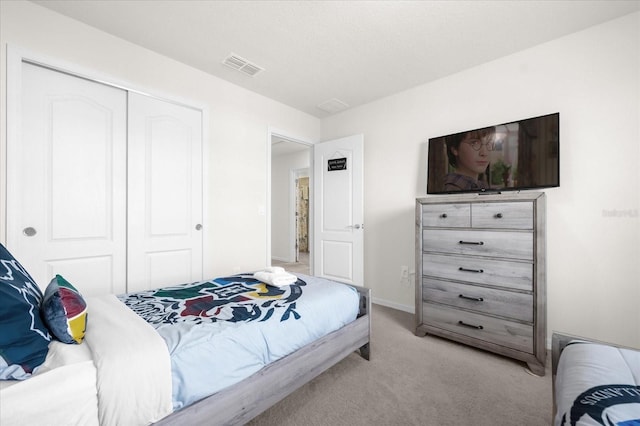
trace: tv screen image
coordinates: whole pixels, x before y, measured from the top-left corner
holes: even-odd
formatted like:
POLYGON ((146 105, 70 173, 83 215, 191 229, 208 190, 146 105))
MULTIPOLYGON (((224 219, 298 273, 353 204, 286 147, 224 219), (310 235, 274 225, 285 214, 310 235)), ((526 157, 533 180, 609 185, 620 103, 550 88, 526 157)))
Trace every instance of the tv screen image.
POLYGON ((559 186, 559 113, 550 114, 456 133, 429 139, 428 150, 428 165, 427 194, 443 194, 463 192, 494 192, 555 187, 559 186))

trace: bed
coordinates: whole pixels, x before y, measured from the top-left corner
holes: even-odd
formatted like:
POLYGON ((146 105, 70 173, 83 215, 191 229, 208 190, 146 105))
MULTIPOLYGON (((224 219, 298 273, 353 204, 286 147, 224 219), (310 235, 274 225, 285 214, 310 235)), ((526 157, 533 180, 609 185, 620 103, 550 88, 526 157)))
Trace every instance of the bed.
POLYGON ((558 426, 571 425, 588 426, 592 425, 621 426, 640 426, 640 351, 633 349, 559 333, 552 333, 552 357, 554 424, 558 426))
MULTIPOLYGON (((66 343, 50 336, 43 361, 32 372, 26 363, 17 369, 23 380, 0 380, 0 424, 81 424, 85 425, 138 424, 244 424, 356 350, 369 360, 370 324, 370 290, 316 277, 298 275, 294 284, 278 287, 267 285, 255 279, 252 274, 242 274, 132 294, 85 298, 84 318, 86 327, 80 344, 66 343)), ((28 273, 14 260, 8 261, 1 256, 0 291, 11 289, 21 274, 29 281, 28 273)), ((19 292, 20 302, 32 298, 28 306, 49 301, 49 285, 40 301, 32 282, 19 292)), ((29 326, 33 332, 37 319, 34 309, 28 308, 29 326)), ((0 374, 15 374, 4 362, 0 357, 0 374)), ((58 292, 70 283, 57 276, 58 292)), ((67 332, 76 338, 68 326, 67 332)))

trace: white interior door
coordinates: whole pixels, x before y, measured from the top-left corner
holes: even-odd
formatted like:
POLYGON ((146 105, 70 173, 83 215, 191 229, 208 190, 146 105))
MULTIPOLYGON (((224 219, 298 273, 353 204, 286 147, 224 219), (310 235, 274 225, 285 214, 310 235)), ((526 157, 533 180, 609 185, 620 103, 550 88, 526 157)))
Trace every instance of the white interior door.
POLYGON ((162 286, 203 280, 203 238, 202 223, 203 215, 202 170, 202 114, 199 110, 130 92, 129 102, 128 211, 128 291, 138 291, 162 286))
POLYGON ((61 274, 84 294, 123 293, 126 289, 126 215, 126 91, 23 62, 20 75, 21 83, 20 95, 21 109, 13 118, 20 121, 18 136, 8 139, 8 156, 7 227, 8 247, 43 289, 55 274, 61 274))
POLYGON ((364 286, 363 225, 363 134, 320 143, 314 145, 313 175, 314 229, 313 239, 314 275, 360 286, 364 286))

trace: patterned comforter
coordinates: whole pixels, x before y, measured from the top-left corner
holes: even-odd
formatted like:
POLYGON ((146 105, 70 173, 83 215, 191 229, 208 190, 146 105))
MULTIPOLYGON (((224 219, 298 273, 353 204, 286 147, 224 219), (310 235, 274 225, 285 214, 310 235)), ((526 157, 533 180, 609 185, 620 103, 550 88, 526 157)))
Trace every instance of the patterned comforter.
POLYGON ((179 409, 242 380, 268 364, 289 354, 309 343, 342 327, 356 318, 358 311, 358 294, 352 287, 320 278, 300 275, 296 283, 289 286, 273 287, 257 281, 250 275, 240 275, 207 281, 117 296, 123 303, 156 329, 165 341, 169 350, 172 367, 173 409, 179 409))

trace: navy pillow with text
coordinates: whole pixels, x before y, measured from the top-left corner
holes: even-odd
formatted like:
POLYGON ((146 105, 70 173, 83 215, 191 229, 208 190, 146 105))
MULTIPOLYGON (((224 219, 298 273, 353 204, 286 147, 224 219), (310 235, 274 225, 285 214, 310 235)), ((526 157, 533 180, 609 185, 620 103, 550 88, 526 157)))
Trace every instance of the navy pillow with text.
POLYGON ((0 379, 22 380, 30 377, 33 370, 44 362, 48 351, 48 346, 51 339, 49 332, 40 315, 40 305, 44 296, 38 286, 28 273, 4 246, 0 243, 0 379))

